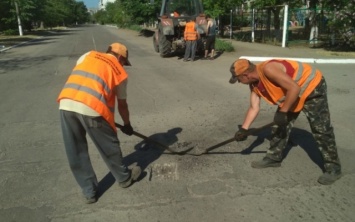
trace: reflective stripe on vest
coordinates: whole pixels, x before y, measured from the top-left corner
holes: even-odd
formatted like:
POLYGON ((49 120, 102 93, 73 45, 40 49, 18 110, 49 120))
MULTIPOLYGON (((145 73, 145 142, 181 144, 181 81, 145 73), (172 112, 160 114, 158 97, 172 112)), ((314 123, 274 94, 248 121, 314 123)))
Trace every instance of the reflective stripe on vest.
MULTIPOLYGON (((313 67, 311 73, 306 80, 307 81, 303 84, 299 93, 299 97, 302 97, 303 94, 308 87, 310 83, 315 77, 316 73, 316 71, 313 67)), ((303 75, 303 66, 301 62, 297 62, 299 67, 299 69, 294 78, 294 81, 298 82, 301 78, 303 75)), ((284 96, 277 101, 276 102, 277 105, 281 105, 284 101, 286 97, 284 96)))
POLYGON ((195 22, 188 22, 186 25, 184 35, 185 35, 185 39, 188 41, 193 41, 197 39, 197 32, 195 30, 195 22))
POLYGON ((72 75, 77 75, 85 77, 90 78, 98 82, 102 85, 105 90, 108 95, 109 93, 110 95, 111 91, 110 89, 102 78, 94 74, 80 70, 74 70, 72 73, 72 75))
MULTIPOLYGON (((301 88, 298 96, 298 100, 291 109, 290 111, 295 112, 300 111, 303 107, 305 100, 318 84, 322 78, 322 74, 317 70, 307 64, 302 64, 301 62, 293 61, 286 61, 289 63, 295 68, 295 72, 292 78, 301 88), (307 70, 304 69, 306 66, 307 70)), ((280 87, 276 86, 270 81, 266 78, 264 73, 262 72, 264 65, 266 65, 268 61, 262 63, 257 65, 258 75, 259 73, 260 81, 263 83, 268 95, 266 95, 261 92, 256 88, 253 89, 258 95, 263 97, 267 101, 272 104, 279 105, 281 107, 284 102, 286 97, 285 94, 280 87)))
POLYGON ((114 119, 115 93, 114 88, 127 78, 127 74, 116 58, 106 54, 92 51, 85 57, 84 61, 76 66, 73 70, 57 99, 59 101, 64 98, 74 100, 82 103, 88 106, 100 114, 112 127, 116 131, 114 119))

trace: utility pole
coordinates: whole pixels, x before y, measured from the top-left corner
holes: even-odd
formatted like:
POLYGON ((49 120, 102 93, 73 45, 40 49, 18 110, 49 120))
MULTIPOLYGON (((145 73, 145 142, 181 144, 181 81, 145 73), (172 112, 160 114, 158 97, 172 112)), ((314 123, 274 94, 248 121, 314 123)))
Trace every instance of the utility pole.
POLYGON ((22 26, 21 25, 21 20, 20 19, 18 6, 17 1, 14 1, 15 6, 16 10, 17 18, 18 22, 19 32, 20 36, 23 36, 22 26))
POLYGON ((232 39, 233 25, 232 27, 233 23, 232 25, 233 15, 233 11, 231 8, 230 13, 230 39, 232 39))

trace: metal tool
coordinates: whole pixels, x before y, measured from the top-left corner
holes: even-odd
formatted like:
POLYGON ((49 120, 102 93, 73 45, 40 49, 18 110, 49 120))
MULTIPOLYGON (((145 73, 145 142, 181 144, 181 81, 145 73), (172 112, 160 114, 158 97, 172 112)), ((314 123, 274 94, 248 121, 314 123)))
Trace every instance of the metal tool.
MULTIPOLYGON (((165 145, 159 142, 141 134, 135 131, 133 131, 133 135, 134 135, 144 140, 153 144, 158 145, 159 148, 163 148, 161 149, 167 150, 173 154, 180 155, 184 155, 188 152, 194 148, 195 147, 191 147, 185 150, 181 151, 176 151, 165 145)), ((123 126, 117 123, 115 123, 116 127, 122 130, 123 126)))
MULTIPOLYGON (((187 153, 188 155, 199 156, 204 154, 208 154, 208 152, 222 146, 232 142, 235 141, 235 137, 233 135, 233 137, 217 144, 207 148, 204 150, 202 152, 193 154, 194 153, 187 153)), ((275 125, 274 122, 272 122, 258 128, 253 128, 248 130, 245 134, 247 136, 257 133, 261 131, 274 125, 275 125)))

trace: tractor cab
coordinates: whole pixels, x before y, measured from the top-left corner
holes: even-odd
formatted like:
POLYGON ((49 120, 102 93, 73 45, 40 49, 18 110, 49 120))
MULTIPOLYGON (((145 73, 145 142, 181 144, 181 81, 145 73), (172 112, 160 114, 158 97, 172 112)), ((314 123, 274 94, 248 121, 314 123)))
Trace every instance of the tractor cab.
POLYGON ((202 5, 200 1, 201 0, 163 0, 161 9, 160 16, 166 16, 169 18, 181 18, 194 17, 198 17, 202 12, 203 14, 202 5))

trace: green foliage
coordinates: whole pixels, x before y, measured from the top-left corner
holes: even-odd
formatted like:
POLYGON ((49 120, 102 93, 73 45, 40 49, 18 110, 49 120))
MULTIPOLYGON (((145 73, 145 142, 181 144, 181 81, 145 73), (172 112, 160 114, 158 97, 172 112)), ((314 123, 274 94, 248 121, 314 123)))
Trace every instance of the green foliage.
POLYGON ((3 31, 3 34, 8 36, 11 35, 18 35, 18 30, 10 29, 3 31))
POLYGON ((204 0, 203 3, 205 14, 209 14, 213 17, 223 16, 227 15, 228 17, 231 9, 235 9, 238 6, 243 5, 241 4, 245 1, 241 0, 227 0, 229 1, 223 0, 204 0))
POLYGON ((334 9, 334 11, 335 11, 333 20, 329 21, 329 27, 343 39, 343 43, 351 47, 355 47, 355 0, 338 0, 334 1, 326 0, 324 4, 329 7, 334 9))
POLYGON ((231 42, 230 41, 222 40, 218 38, 216 39, 215 48, 218 52, 219 51, 231 52, 235 50, 231 42))
POLYGON ((0 31, 10 29, 16 29, 18 25, 17 22, 17 15, 15 6, 14 2, 16 1, 19 10, 19 14, 23 29, 31 30, 33 27, 33 25, 37 25, 41 23, 48 27, 52 27, 60 25, 70 25, 78 23, 83 23, 89 21, 89 14, 86 7, 83 2, 78 2, 75 0, 0 0, 0 12, 1 16, 0 21, 0 31))
POLYGON ((159 12, 160 8, 161 1, 156 1, 152 4, 145 0, 116 0, 115 2, 107 3, 105 9, 106 10, 101 10, 95 13, 94 17, 96 21, 102 24, 115 24, 119 27, 128 27, 135 24, 141 24, 149 22, 154 22, 156 19, 156 14, 159 12))
POLYGON ((142 29, 142 27, 138 25, 132 25, 128 27, 129 29, 140 32, 142 29))

